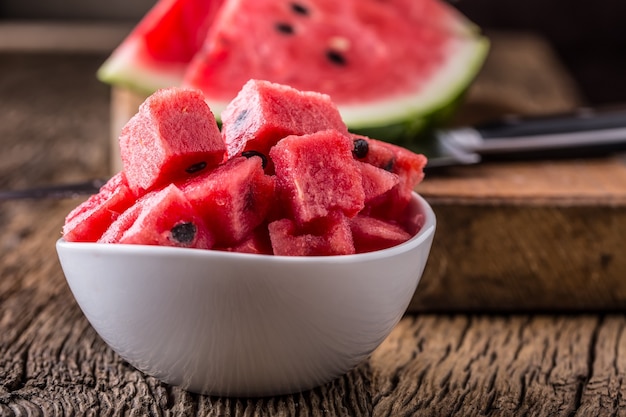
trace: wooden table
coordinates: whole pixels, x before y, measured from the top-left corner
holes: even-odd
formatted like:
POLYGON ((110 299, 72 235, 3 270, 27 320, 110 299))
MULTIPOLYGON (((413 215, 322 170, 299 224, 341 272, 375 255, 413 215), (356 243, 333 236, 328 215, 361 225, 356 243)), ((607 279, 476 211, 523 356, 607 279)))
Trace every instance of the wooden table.
MULTIPOLYGON (((618 311, 537 311, 488 313, 477 308, 437 311, 422 303, 419 314, 407 314, 386 341, 361 366, 329 384, 304 393, 260 399, 234 399, 195 395, 165 384, 134 369, 111 350, 87 323, 66 285, 54 248, 66 213, 79 202, 80 198, 64 200, 16 201, 0 202, 0 254, 0 416, 121 415, 295 416, 299 415, 330 416, 490 415, 577 416, 623 414, 626 406, 626 318, 618 311)), ((105 55, 30 54, 0 54, 0 187, 15 188, 104 176, 109 173, 109 89, 95 80, 94 73, 105 55)), ((578 97, 556 62, 539 60, 557 76, 553 91, 536 91, 528 97, 515 88, 505 97, 520 96, 500 109, 489 102, 490 80, 479 81, 461 115, 469 118, 518 110, 564 109, 578 104, 578 97)), ((537 54, 545 53, 542 44, 531 38, 521 38, 537 54)), ((520 40, 497 37, 509 44, 520 40)))

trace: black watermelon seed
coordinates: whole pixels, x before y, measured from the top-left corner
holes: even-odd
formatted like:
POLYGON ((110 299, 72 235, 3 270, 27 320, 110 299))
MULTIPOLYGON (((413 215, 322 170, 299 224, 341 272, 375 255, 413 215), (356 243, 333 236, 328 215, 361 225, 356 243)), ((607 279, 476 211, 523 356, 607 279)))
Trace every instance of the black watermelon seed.
POLYGON ((294 33, 294 29, 290 24, 286 23, 279 22, 275 24, 275 26, 276 30, 281 33, 290 35, 294 33))
POLYGON ((354 142, 353 154, 356 158, 361 159, 366 157, 369 151, 369 145, 367 141, 365 139, 359 138, 360 139, 355 139, 354 142))
POLYGON ((206 168, 207 164, 205 161, 201 161, 188 167, 185 171, 190 174, 195 173, 202 170, 202 169, 206 168))
POLYGON ((264 170, 267 165, 268 161, 266 156, 262 153, 255 150, 248 150, 250 151, 246 151, 242 152, 242 156, 249 158, 255 156, 259 156, 262 160, 262 167, 264 170))
POLYGON ((346 60, 344 56, 340 53, 334 50, 327 50, 326 55, 327 59, 332 63, 337 65, 344 66, 346 65, 346 60))
POLYGON ((305 15, 305 16, 309 14, 309 12, 308 8, 307 8, 301 4, 296 2, 292 2, 294 3, 291 3, 291 8, 293 12, 301 15, 305 15))
POLYGON ((195 237, 196 233, 196 227, 192 222, 188 222, 178 224, 171 229, 171 235, 174 240, 180 243, 191 243, 195 237))

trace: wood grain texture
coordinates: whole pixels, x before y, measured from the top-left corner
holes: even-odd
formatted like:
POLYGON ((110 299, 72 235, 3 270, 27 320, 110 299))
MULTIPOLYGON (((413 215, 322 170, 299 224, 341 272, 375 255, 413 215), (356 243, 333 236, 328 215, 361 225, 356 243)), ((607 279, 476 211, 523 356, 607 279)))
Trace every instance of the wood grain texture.
POLYGON ((70 201, 35 208, 26 202, 2 204, 2 214, 12 216, 10 236, 20 235, 18 244, 9 245, 3 237, 3 258, 0 285, 1 314, 0 321, 0 416, 120 415, 293 416, 355 416, 528 415, 541 416, 612 415, 622 407, 624 365, 620 359, 626 346, 623 337, 626 318, 621 315, 448 315, 409 315, 402 320, 390 336, 368 360, 343 377, 311 391, 278 397, 230 399, 197 395, 164 384, 136 370, 111 351, 90 326, 75 303, 64 280, 53 250, 54 235, 60 226, 59 217, 36 222, 50 238, 42 239, 39 233, 24 234, 23 230, 43 213, 61 214, 71 207, 70 201))

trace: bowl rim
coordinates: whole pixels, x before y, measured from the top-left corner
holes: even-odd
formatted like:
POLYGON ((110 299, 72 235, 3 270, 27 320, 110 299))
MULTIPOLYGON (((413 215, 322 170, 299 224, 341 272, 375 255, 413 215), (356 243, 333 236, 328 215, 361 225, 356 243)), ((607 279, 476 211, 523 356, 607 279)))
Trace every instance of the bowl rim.
POLYGON ((90 242, 68 242, 61 237, 56 242, 57 251, 64 251, 68 250, 82 252, 92 252, 138 256, 146 255, 200 257, 211 259, 216 257, 234 260, 276 262, 307 263, 313 261, 317 263, 323 262, 332 263, 348 263, 392 257, 408 251, 421 245, 425 242, 434 234, 437 222, 435 214, 429 203, 417 192, 413 191, 412 196, 419 204, 424 215, 424 223, 418 232, 408 240, 398 245, 376 251, 344 255, 312 256, 294 256, 263 254, 257 254, 223 251, 207 249, 186 248, 169 246, 126 244, 117 244, 90 242))

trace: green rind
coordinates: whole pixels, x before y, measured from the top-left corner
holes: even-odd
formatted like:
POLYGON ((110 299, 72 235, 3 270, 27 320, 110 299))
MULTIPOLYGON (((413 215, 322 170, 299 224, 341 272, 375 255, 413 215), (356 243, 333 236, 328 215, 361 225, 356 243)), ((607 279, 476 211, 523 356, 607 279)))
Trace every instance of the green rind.
POLYGON ((452 117, 463 101, 467 88, 442 108, 436 109, 429 113, 417 115, 402 121, 384 125, 359 128, 349 128, 350 132, 356 134, 370 137, 401 145, 406 145, 418 140, 426 132, 446 124, 452 117))
POLYGON ((439 95, 436 102, 426 106, 427 111, 416 110, 407 113, 404 108, 401 115, 384 123, 371 123, 367 120, 346 120, 349 130, 354 133, 402 145, 409 145, 413 142, 417 141, 424 132, 444 124, 453 116, 462 102, 469 87, 481 69, 488 53, 490 44, 486 37, 478 36, 476 40, 476 52, 463 77, 458 78, 455 85, 439 95))
POLYGON ((180 85, 183 77, 184 66, 180 65, 169 65, 164 64, 156 65, 149 65, 145 66, 135 60, 143 54, 142 47, 138 41, 126 41, 128 42, 120 46, 98 69, 96 73, 96 78, 101 82, 116 86, 124 87, 141 94, 150 95, 160 88, 180 85))
MULTIPOLYGON (((462 101, 466 91, 481 69, 489 50, 489 39, 473 31, 462 37, 473 41, 473 54, 464 71, 460 71, 461 76, 456 78, 453 85, 448 87, 436 95, 435 99, 430 102, 420 103, 413 109, 409 106, 398 106, 398 110, 383 119, 367 115, 362 118, 344 119, 351 132, 410 147, 411 143, 419 141, 420 135, 434 127, 440 126, 450 119, 462 101)), ((164 70, 157 74, 152 69, 134 65, 129 65, 129 60, 137 50, 137 45, 126 45, 124 49, 108 59, 98 70, 97 76, 102 82, 127 88, 141 94, 150 95, 155 91, 154 85, 167 86, 174 84, 176 70, 170 71, 164 70)), ((219 122, 220 109, 227 103, 212 103, 212 109, 219 122)), ((358 106, 354 106, 353 115, 358 113, 358 106)), ((420 97, 417 93, 415 102, 419 103, 420 97)), ((386 110, 394 105, 390 104, 386 110)))

